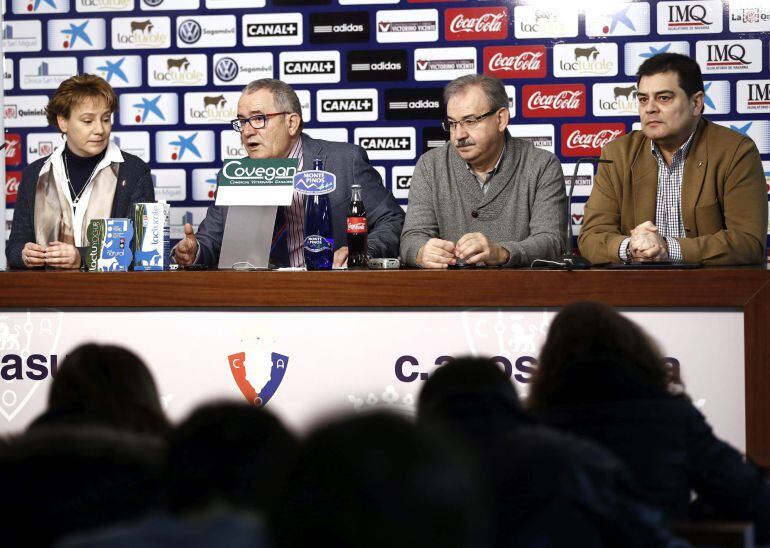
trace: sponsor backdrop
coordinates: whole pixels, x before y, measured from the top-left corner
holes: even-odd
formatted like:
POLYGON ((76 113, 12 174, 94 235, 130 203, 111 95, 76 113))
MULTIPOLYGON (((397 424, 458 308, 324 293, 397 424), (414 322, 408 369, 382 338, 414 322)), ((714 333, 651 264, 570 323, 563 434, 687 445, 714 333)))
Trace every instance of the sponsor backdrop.
MULTIPOLYGON (((52 373, 76 345, 88 341, 130 344, 152 369, 169 416, 176 421, 201 402, 214 398, 247 398, 253 402, 257 396, 291 425, 302 430, 332 411, 364 411, 381 407, 412 414, 418 392, 435 367, 449 356, 476 354, 495 356, 510 376, 520 395, 525 395, 554 310, 526 310, 410 312, 203 312, 70 312, 54 310, 8 312, 0 316, 0 434, 21 430, 44 409, 52 373), (306 326, 324 325, 323 333, 340 333, 341 337, 315 336, 306 326)), ((705 414, 718 435, 745 450, 743 314, 739 311, 700 312, 686 311, 624 311, 625 316, 648 328, 673 367, 678 367, 694 403, 705 414)))
MULTIPOLYGON (((238 136, 227 124, 235 115, 239 89, 254 78, 275 77, 290 83, 298 89, 309 135, 356 143, 365 148, 389 189, 406 207, 413 166, 421 153, 443 144, 448 136, 440 129, 442 86, 459 75, 481 72, 503 79, 510 96, 511 132, 557 154, 570 177, 576 157, 599 155, 603 144, 631 130, 638 117, 634 74, 640 62, 658 52, 680 52, 696 57, 706 78, 706 115, 753 138, 765 160, 770 162, 770 51, 770 0, 602 2, 579 9, 575 2, 543 0, 535 3, 487 0, 435 2, 428 0, 2 0, 4 67, 8 227, 22 168, 60 144, 60 136, 47 127, 43 111, 49 95, 62 80, 78 72, 93 72, 106 78, 120 94, 120 111, 115 118, 114 137, 122 148, 145 159, 152 167, 158 198, 172 202, 172 238, 180 238, 184 221, 197 226, 213 196, 215 171, 224 157, 245 156, 238 136)), ((594 171, 589 167, 578 176, 572 219, 578 232, 594 171)), ((764 164, 770 182, 770 164, 764 164)))

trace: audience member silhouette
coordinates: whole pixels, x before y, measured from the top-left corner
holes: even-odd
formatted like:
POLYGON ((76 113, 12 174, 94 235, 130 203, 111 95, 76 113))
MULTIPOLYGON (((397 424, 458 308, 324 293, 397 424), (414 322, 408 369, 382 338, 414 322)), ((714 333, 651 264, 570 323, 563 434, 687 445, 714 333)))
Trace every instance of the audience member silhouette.
POLYGON ((419 398, 418 418, 423 425, 447 429, 470 447, 481 459, 494 498, 495 534, 494 547, 584 546, 679 546, 680 542, 672 537, 662 526, 659 512, 638 500, 636 487, 619 461, 594 444, 538 426, 521 408, 514 386, 498 364, 484 358, 461 358, 447 363, 436 370, 425 384, 419 398))
POLYGON ((164 435, 168 432, 169 424, 161 405, 158 391, 150 371, 140 358, 127 349, 110 345, 84 344, 68 354, 52 381, 47 410, 32 423, 30 429, 58 425, 93 425, 146 434, 164 435))
POLYGON ((555 318, 550 328, 531 387, 527 406, 554 427, 597 441, 624 461, 653 500, 671 521, 687 519, 692 489, 697 493, 701 507, 707 506, 722 520, 753 521, 757 543, 770 543, 770 484, 756 467, 746 461, 737 450, 716 437, 702 414, 692 405, 676 375, 665 365, 661 354, 642 329, 605 304, 582 302, 565 307, 555 318))
POLYGON ((95 529, 118 522, 137 519, 158 507, 160 496, 160 476, 166 444, 157 437, 82 425, 76 427, 59 425, 55 428, 41 428, 7 440, 0 445, 0 520, 3 524, 1 545, 5 546, 38 548, 50 546, 68 534, 95 529))
POLYGON ((482 494, 478 492, 472 469, 458 454, 457 450, 433 432, 421 430, 404 419, 381 412, 363 416, 343 419, 318 429, 303 443, 286 485, 276 504, 269 523, 274 548, 295 548, 311 546, 333 546, 337 548, 422 548, 433 546, 445 548, 487 547, 482 494))

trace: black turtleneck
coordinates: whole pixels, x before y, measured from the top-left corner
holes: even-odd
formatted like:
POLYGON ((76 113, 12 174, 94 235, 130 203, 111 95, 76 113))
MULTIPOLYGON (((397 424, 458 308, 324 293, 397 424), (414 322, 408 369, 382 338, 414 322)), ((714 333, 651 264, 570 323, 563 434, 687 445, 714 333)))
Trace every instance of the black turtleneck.
POLYGON ((105 154, 106 150, 95 156, 89 157, 82 157, 75 155, 65 144, 64 156, 66 171, 70 179, 69 189, 73 200, 84 188, 97 165, 101 161, 105 154))

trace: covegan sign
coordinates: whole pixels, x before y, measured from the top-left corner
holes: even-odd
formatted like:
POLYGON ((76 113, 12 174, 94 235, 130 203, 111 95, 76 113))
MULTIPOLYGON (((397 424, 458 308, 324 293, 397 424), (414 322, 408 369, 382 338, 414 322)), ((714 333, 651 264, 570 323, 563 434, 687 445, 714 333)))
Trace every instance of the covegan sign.
POLYGON ((225 160, 218 178, 218 185, 215 205, 231 206, 290 205, 293 191, 294 177, 297 173, 299 158, 267 159, 238 158, 225 160))

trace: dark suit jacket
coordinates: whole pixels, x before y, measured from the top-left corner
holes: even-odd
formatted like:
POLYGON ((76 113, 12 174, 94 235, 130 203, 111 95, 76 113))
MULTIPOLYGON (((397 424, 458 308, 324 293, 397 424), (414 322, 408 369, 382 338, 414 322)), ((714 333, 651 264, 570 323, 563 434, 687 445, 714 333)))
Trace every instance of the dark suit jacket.
MULTIPOLYGON (((760 264, 765 260, 768 213, 766 183, 759 154, 753 141, 739 133, 702 119, 699 125, 685 163, 681 200, 686 238, 679 239, 684 262, 712 265, 760 264)), ((658 166, 650 150, 650 142, 641 131, 635 131, 606 145, 601 158, 612 160, 613 164, 601 164, 598 168, 592 193, 585 207, 585 215, 579 238, 580 252, 594 263, 620 262, 619 247, 633 228, 646 221, 655 221, 658 166)))
MULTIPOLYGON (((302 133, 303 159, 303 168, 311 169, 314 156, 323 158, 325 170, 334 173, 338 179, 336 189, 330 196, 335 250, 346 245, 347 221, 347 212, 351 196, 351 185, 356 182, 362 186, 362 192, 369 228, 368 244, 370 255, 374 257, 398 257, 399 241, 404 219, 404 212, 390 192, 383 185, 379 175, 370 164, 365 151, 357 145, 313 139, 302 133)), ((228 207, 212 205, 208 209, 206 217, 200 224, 196 235, 199 247, 198 263, 213 266, 218 264, 228 207)))
MULTIPOLYGON (((35 242, 34 214, 36 186, 40 171, 49 157, 45 157, 34 162, 26 167, 23 171, 15 206, 12 227, 6 249, 8 268, 25 268, 21 256, 22 249, 27 242, 35 242)), ((154 189, 149 166, 136 156, 121 150, 124 160, 120 165, 117 177, 117 182, 110 216, 114 218, 133 218, 133 203, 155 202, 154 189)))

